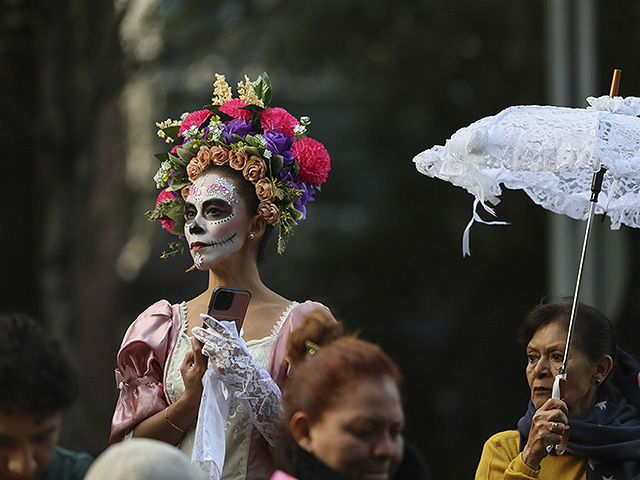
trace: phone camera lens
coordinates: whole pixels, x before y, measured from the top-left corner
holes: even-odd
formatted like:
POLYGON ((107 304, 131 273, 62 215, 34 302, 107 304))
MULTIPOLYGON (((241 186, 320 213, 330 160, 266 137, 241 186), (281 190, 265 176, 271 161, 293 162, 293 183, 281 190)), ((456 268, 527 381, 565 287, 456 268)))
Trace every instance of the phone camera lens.
POLYGON ((229 310, 232 304, 234 296, 234 293, 229 291, 223 290, 218 293, 215 298, 214 303, 214 307, 216 310, 223 311, 229 310))

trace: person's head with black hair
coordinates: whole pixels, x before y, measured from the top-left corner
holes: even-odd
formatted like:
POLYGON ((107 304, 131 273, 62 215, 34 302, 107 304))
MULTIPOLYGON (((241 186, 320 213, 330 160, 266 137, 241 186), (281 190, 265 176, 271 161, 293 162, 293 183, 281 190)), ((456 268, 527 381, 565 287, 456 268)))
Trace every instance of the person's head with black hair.
POLYGON ((59 343, 55 340, 30 316, 20 313, 0 314, 0 478, 32 479, 46 470, 55 452, 61 430, 63 410, 72 404, 79 392, 79 384, 75 371, 65 356, 59 343))

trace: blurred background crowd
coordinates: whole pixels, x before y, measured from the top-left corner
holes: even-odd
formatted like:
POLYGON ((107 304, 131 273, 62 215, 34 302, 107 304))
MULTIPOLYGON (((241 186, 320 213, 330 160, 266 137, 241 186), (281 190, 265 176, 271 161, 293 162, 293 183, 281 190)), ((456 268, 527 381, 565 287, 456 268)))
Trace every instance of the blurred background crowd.
MULTIPOLYGON (((267 70, 274 86, 273 106, 284 105, 295 116, 309 115, 314 136, 326 146, 333 162, 329 178, 280 259, 273 248, 261 271, 266 284, 289 298, 319 300, 351 329, 361 329, 362 337, 380 344, 402 368, 408 435, 421 449, 436 478, 468 478, 474 473, 485 439, 494 432, 514 427, 530 395, 523 373, 526 356, 514 339, 523 313, 543 298, 572 294, 584 224, 556 216, 533 204, 523 192, 505 192, 495 212, 510 226, 475 225, 471 232, 471 257, 461 257, 462 232, 471 216, 472 197, 447 183, 418 174, 411 159, 422 150, 445 142, 457 129, 512 105, 541 104, 584 107, 586 96, 607 95, 613 68, 622 69, 620 96, 640 96, 640 67, 638 61, 640 2, 470 0, 308 0, 62 0, 4 0, 0 4, 0 133, 5 153, 1 297, 3 310, 24 310, 45 321, 47 328, 59 338, 81 370, 82 398, 65 419, 63 446, 99 454, 106 446, 117 392, 113 372, 118 346, 129 323, 150 304, 162 298, 178 303, 206 284, 206 272, 185 272, 192 263, 188 254, 171 259, 159 258, 171 236, 145 218, 158 195, 152 178, 159 164, 152 154, 165 150, 154 123, 202 107, 209 99, 215 72, 225 74, 230 84, 267 70)), ((626 350, 640 356, 640 257, 640 233, 625 227, 611 233, 606 222, 596 222, 582 301, 600 309, 615 322, 626 350)))

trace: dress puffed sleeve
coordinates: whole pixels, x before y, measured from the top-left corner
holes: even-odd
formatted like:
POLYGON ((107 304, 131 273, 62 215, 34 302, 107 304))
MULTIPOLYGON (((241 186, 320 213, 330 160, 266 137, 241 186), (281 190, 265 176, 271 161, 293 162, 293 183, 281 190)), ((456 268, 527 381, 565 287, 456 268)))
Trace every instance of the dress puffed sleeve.
POLYGON ((140 422, 168 406, 169 402, 164 389, 165 369, 168 358, 175 344, 181 323, 179 305, 172 305, 165 300, 161 300, 148 308, 132 323, 125 334, 121 347, 117 355, 116 384, 120 391, 111 425, 110 444, 122 440, 126 432, 140 422))
POLYGON ((286 319, 277 335, 267 371, 276 382, 281 389, 289 373, 289 363, 285 358, 291 333, 303 324, 310 312, 321 309, 333 317, 330 309, 321 303, 308 300, 295 306, 286 319))

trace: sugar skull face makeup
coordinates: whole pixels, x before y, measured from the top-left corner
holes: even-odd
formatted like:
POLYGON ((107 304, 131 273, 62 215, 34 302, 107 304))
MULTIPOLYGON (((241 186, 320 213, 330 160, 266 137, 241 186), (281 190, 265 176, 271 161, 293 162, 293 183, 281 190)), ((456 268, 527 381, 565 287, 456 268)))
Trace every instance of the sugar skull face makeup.
POLYGON ((237 195, 235 186, 226 178, 209 172, 198 177, 191 187, 184 209, 185 225, 184 232, 196 267, 201 270, 206 270, 232 255, 242 247, 249 227, 249 220, 244 203, 241 198, 237 195))

